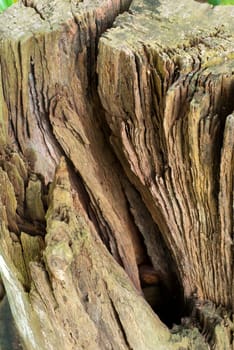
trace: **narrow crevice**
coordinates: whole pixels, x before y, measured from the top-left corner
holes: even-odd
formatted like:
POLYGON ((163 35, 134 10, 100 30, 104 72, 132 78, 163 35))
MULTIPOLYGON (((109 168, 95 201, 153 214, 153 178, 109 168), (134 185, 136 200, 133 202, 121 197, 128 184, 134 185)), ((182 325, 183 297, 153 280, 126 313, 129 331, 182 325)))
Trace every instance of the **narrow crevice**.
POLYGON ((114 302, 110 296, 109 297, 109 298, 113 311, 115 318, 116 321, 122 334, 124 341, 126 345, 129 350, 133 350, 133 348, 131 347, 127 338, 127 334, 126 333, 123 325, 122 324, 120 317, 116 308, 114 304, 114 302))
MULTIPOLYGON (((105 20, 99 20, 95 17, 95 29, 91 29, 94 26, 90 24, 90 20, 91 16, 90 16, 89 12, 86 14, 88 26, 88 39, 86 43, 85 43, 87 51, 87 62, 86 66, 87 72, 88 84, 89 88, 87 92, 88 96, 91 100, 96 98, 97 93, 98 79, 96 71, 97 69, 96 64, 97 66, 98 47, 101 36, 109 29, 113 27, 113 24, 117 17, 124 12, 129 10, 132 0, 126 0, 121 2, 119 12, 115 13, 111 13, 107 16, 105 20)), ((78 35, 79 40, 78 43, 79 50, 82 50, 82 42, 81 38, 85 29, 80 27, 80 22, 77 17, 75 11, 71 7, 71 11, 73 15, 74 20, 79 30, 78 35)), ((79 75, 79 72, 76 73, 79 75)))
POLYGON ((126 181, 122 181, 123 189, 129 209, 129 214, 135 225, 138 235, 139 242, 142 249, 142 258, 140 263, 138 264, 140 280, 143 293, 146 300, 155 312, 166 325, 170 328, 175 324, 181 324, 181 318, 188 316, 189 311, 184 301, 183 290, 178 278, 179 272, 175 270, 176 266, 168 250, 161 233, 144 204, 139 193, 126 181))
POLYGON ((34 1, 30 1, 24 0, 21 2, 23 3, 25 7, 29 7, 35 10, 35 11, 39 16, 41 19, 41 20, 45 21, 46 20, 42 14, 38 9, 36 6, 33 2, 34 1))
MULTIPOLYGON (((225 129, 225 125, 227 117, 234 111, 234 102, 233 98, 234 94, 234 81, 232 81, 232 83, 229 88, 227 92, 227 95, 222 95, 222 90, 220 96, 218 99, 219 102, 217 108, 217 112, 216 112, 220 121, 220 125, 218 128, 217 137, 215 141, 214 140, 213 159, 214 159, 213 163, 214 175, 215 183, 214 194, 216 193, 217 196, 216 199, 218 202, 218 195, 220 191, 220 180, 219 176, 220 176, 221 154, 223 146, 224 133, 225 129)), ((223 82, 220 83, 223 84, 223 82)), ((223 90, 223 85, 222 88, 223 90)))
POLYGON ((100 238, 106 247, 107 249, 114 258, 119 265, 123 267, 123 262, 120 255, 115 237, 112 232, 107 222, 104 218, 98 206, 94 207, 90 201, 90 205, 88 209, 88 213, 90 221, 93 223, 100 238))
POLYGON ((169 289, 163 280, 159 279, 149 258, 144 265, 139 266, 140 275, 141 281, 141 285, 144 296, 146 300, 164 324, 171 328, 176 324, 177 325, 181 324, 181 320, 186 317, 189 316, 190 312, 184 301, 183 296, 183 291, 175 275, 173 281, 174 285, 169 289))

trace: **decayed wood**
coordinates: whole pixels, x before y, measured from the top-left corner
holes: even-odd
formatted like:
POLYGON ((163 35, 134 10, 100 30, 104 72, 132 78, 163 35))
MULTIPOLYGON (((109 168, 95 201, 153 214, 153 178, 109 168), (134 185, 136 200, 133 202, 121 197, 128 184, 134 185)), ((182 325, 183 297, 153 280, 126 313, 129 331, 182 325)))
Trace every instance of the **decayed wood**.
POLYGON ((40 236, 31 237, 21 233, 22 248, 20 249, 19 241, 12 240, 4 222, 4 208, 1 203, 1 223, 0 258, 2 276, 19 330, 27 349, 91 349, 95 350, 112 349, 179 349, 184 345, 187 349, 190 339, 179 335, 173 338, 166 326, 162 324, 141 295, 134 288, 127 275, 108 252, 98 236, 93 225, 85 220, 85 214, 82 206, 75 208, 67 168, 64 160, 62 160, 50 188, 49 199, 49 207, 46 215, 47 227, 47 233, 45 239, 46 248, 42 251, 43 241, 40 236))
MULTIPOLYGON (((139 290, 140 287, 137 265, 142 259, 142 251, 138 237, 138 232, 128 210, 128 204, 120 182, 121 170, 106 142, 101 127, 101 117, 103 111, 98 102, 95 90, 95 61, 98 39, 104 30, 110 26, 117 14, 127 8, 131 1, 109 1, 97 1, 70 3, 63 1, 54 3, 52 7, 48 1, 25 1, 25 5, 14 6, 2 14, 0 23, 1 41, 0 45, 2 74, 1 84, 4 121, 8 126, 10 139, 15 148, 21 151, 33 171, 42 175, 47 183, 52 180, 56 164, 62 154, 66 154, 81 177, 83 186, 89 197, 89 207, 107 245, 119 263, 123 265, 139 290)), ((26 214, 31 221, 37 222, 44 217, 43 205, 38 203, 37 212, 30 212, 30 202, 36 194, 31 191, 31 185, 42 186, 41 179, 36 179, 37 183, 29 182, 26 192, 26 214)), ((36 232, 40 231, 40 227, 36 227, 36 232)), ((6 143, 6 137, 1 140, 6 143)), ((26 230, 22 224, 21 230, 26 230)))
POLYGON ((194 293, 202 300, 209 300, 227 307, 233 307, 233 199, 233 144, 234 140, 233 117, 234 76, 233 45, 234 24, 231 19, 234 14, 234 6, 213 8, 207 4, 199 4, 191 0, 186 2, 182 1, 165 1, 155 10, 153 5, 143 1, 134 1, 129 12, 119 17, 115 24, 115 28, 107 33, 101 38, 98 58, 99 92, 102 103, 106 111, 106 119, 111 130, 111 138, 112 144, 129 178, 139 191, 146 205, 160 229, 176 264, 183 287, 185 298, 191 298, 194 293))
MULTIPOLYGON (((132 312, 127 313, 129 319, 123 317, 128 297, 123 295, 123 306, 115 305, 115 296, 107 303, 112 305, 101 310, 103 321, 97 325, 85 312, 82 319, 68 320, 76 305, 82 306, 84 296, 73 287, 65 292, 61 286, 57 296, 61 303, 61 309, 55 311, 57 303, 54 299, 54 290, 46 278, 53 264, 61 263, 68 244, 58 244, 57 260, 43 255, 44 241, 46 220, 45 215, 49 203, 48 187, 60 157, 64 153, 72 162, 71 168, 79 173, 79 177, 71 170, 74 207, 79 209, 81 201, 115 259, 122 264, 137 288, 140 289, 137 264, 143 263, 145 253, 140 244, 137 231, 146 232, 149 226, 152 241, 158 241, 158 271, 163 271, 166 281, 170 281, 167 272, 167 261, 163 261, 164 253, 160 251, 160 239, 155 239, 153 234, 157 229, 139 197, 136 204, 131 206, 131 210, 137 213, 136 225, 130 213, 128 196, 137 198, 127 179, 123 180, 122 171, 104 138, 106 131, 102 130, 101 119, 103 112, 98 99, 95 83, 95 61, 98 39, 102 32, 111 25, 116 15, 129 5, 129 1, 119 2, 100 1, 84 4, 72 4, 58 1, 51 6, 40 1, 14 5, 0 17, 1 87, 1 187, 2 222, 1 231, 1 271, 13 314, 25 345, 27 349, 70 349, 77 346, 93 349, 102 348, 123 348, 152 348, 158 345, 168 348, 169 332, 152 313, 141 297, 136 294, 129 281, 124 277, 129 288, 129 307, 132 303, 132 312), (66 312, 67 321, 63 315, 66 298, 71 303, 66 312), (142 332, 141 341, 134 336, 142 332), (144 323, 138 318, 145 314, 144 323), (140 218, 141 207, 145 214, 140 218), (105 320, 106 326, 101 325, 105 320)), ((62 225, 56 234, 60 240, 70 230, 62 225)), ((98 298, 90 302, 90 314, 96 313, 98 298)), ((66 220, 66 210, 61 200, 61 221, 66 220)), ((119 293, 118 275, 113 293, 119 293)), ((105 266, 116 266, 108 257, 105 266)), ((74 258, 68 247, 68 262, 74 258)), ((70 276, 75 280, 77 273, 75 268, 70 276)), ((50 244, 46 243, 45 253, 50 249, 50 244)), ((79 269, 84 272, 86 260, 79 269)), ((87 275, 83 279, 93 280, 87 275)), ((50 277, 56 280, 56 273, 50 277)))
POLYGON ((104 34, 99 46, 97 77, 96 72, 97 49, 100 36, 112 25, 116 16, 130 5, 131 1, 101 0, 80 2, 25 0, 23 4, 15 5, 0 16, 0 146, 0 270, 15 320, 26 349, 94 349, 173 350, 233 349, 233 326, 231 314, 233 307, 232 251, 233 219, 233 97, 234 92, 233 69, 233 23, 230 19, 234 8, 214 8, 192 1, 165 1, 160 5, 147 1, 133 0, 129 12, 118 17, 113 28, 104 34), (170 298, 162 300, 162 306, 176 293, 175 303, 181 306, 178 299, 182 290, 185 302, 191 302, 191 315, 170 331, 158 318, 143 299, 142 294, 158 310, 157 299, 162 298, 161 284, 170 298))

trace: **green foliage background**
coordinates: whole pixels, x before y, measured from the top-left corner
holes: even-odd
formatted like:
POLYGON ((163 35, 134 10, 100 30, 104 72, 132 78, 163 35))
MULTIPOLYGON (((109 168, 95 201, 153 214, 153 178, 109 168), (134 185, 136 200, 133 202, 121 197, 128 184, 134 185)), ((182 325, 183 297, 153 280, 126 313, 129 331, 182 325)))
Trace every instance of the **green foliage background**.
POLYGON ((17 0, 0 0, 0 13, 2 12, 10 6, 15 2, 17 2, 17 0))

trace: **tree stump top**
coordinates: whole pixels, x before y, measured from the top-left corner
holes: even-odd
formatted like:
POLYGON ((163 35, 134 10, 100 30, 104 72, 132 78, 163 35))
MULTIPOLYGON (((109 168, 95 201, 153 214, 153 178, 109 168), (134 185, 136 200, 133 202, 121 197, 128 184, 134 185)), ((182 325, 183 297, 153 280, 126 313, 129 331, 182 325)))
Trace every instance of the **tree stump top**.
MULTIPOLYGON (((193 57, 198 56, 200 61, 200 68, 223 62, 225 58, 234 58, 234 51, 232 43, 234 32, 234 6, 222 6, 212 7, 211 5, 197 2, 193 0, 185 1, 181 0, 177 1, 170 0, 164 1, 158 6, 149 1, 136 1, 131 2, 130 13, 125 13, 118 17, 114 25, 115 29, 104 33, 103 37, 108 38, 109 44, 117 50, 125 48, 134 51, 148 45, 156 50, 168 55, 171 58, 177 59, 186 62, 186 69, 189 70, 188 62, 193 61, 193 57)), ((183 74, 183 66, 178 68, 180 69, 183 74)))

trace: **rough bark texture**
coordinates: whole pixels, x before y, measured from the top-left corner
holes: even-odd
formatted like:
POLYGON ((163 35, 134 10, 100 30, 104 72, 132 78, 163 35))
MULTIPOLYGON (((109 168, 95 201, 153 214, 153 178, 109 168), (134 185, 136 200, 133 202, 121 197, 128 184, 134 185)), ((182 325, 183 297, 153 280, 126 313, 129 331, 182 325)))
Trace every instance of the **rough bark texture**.
POLYGON ((208 299, 223 305, 233 307, 233 254, 232 250, 233 226, 233 164, 234 120, 232 112, 234 108, 233 47, 232 42, 234 27, 226 18, 228 11, 233 13, 234 9, 213 9, 207 5, 203 7, 192 1, 184 5, 177 3, 177 10, 171 1, 167 1, 153 13, 152 5, 145 3, 144 11, 140 6, 141 1, 132 3, 131 12, 121 16, 115 24, 116 29, 109 32, 101 39, 98 59, 99 89, 101 100, 105 108, 107 121, 111 129, 111 141, 128 176, 140 192, 148 209, 159 226, 178 268, 185 296, 189 297, 195 292, 200 299, 208 299), (146 14, 150 19, 145 23, 146 14))
POLYGON ((14 5, 0 16, 0 143, 1 147, 0 170, 0 270, 14 317, 26 349, 132 349, 136 350, 175 349, 233 349, 233 240, 234 102, 233 23, 234 7, 212 7, 192 1, 166 0, 161 4, 145 0, 124 0, 69 1, 61 0, 47 1, 25 0, 23 4, 14 5), (181 323, 170 331, 159 319, 144 299, 143 295, 166 323, 171 326, 173 322, 181 323))
POLYGON ((83 208, 78 206, 78 200, 75 208, 67 170, 64 159, 62 160, 50 188, 49 197, 49 207, 46 214, 47 232, 45 239, 45 249, 43 250, 43 239, 38 236, 32 237, 21 232, 20 239, 11 242, 8 230, 2 224, 1 251, 1 264, 3 275, 3 279, 10 300, 16 299, 12 306, 14 315, 19 322, 24 340, 28 349, 87 349, 144 349, 154 349, 158 346, 166 349, 170 336, 170 332, 159 320, 148 305, 131 284, 126 275, 110 255, 98 237, 92 224, 88 225, 84 217, 83 208), (140 338, 134 337, 137 332, 140 338))

